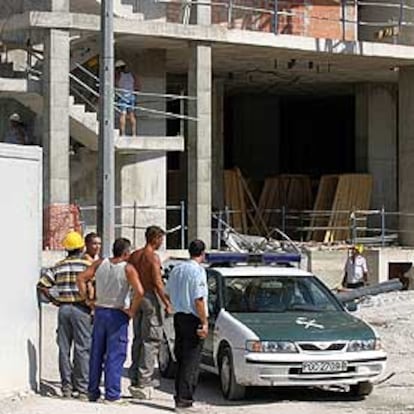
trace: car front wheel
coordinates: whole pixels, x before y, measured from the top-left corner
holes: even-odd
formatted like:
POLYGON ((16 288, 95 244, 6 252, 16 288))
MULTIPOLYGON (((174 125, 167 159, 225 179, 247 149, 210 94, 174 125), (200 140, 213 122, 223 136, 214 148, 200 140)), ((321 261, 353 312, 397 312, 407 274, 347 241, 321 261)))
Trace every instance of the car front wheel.
POLYGON ((367 381, 365 382, 361 382, 350 386, 350 392, 351 396, 355 397, 359 397, 359 398, 367 396, 372 393, 373 389, 373 384, 367 381))
POLYGON ((229 400, 236 400, 243 399, 245 395, 245 387, 237 383, 234 373, 234 364, 232 354, 230 348, 226 347, 221 355, 220 361, 220 379, 221 389, 224 397, 229 400))

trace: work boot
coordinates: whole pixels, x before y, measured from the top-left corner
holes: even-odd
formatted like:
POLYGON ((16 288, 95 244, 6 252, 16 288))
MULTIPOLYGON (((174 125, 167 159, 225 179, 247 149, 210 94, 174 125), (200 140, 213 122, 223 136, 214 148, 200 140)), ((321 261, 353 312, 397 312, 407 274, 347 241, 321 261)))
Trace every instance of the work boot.
POLYGON ((80 401, 84 402, 88 402, 90 401, 89 398, 88 394, 84 393, 79 393, 77 399, 80 401))
POLYGON ((147 400, 151 400, 153 395, 153 387, 151 386, 146 386, 142 387, 138 386, 132 386, 132 385, 128 387, 131 394, 131 395, 134 399, 147 400))
POLYGON ((62 397, 65 398, 72 398, 72 391, 70 387, 62 387, 61 393, 62 391, 62 397))

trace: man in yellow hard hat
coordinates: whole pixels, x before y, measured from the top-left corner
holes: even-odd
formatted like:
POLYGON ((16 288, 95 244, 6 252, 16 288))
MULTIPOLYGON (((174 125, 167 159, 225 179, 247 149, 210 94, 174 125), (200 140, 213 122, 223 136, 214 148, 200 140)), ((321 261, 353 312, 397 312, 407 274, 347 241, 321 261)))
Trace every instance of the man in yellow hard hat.
POLYGON ((367 263, 365 258, 362 254, 364 249, 363 245, 359 244, 352 246, 344 268, 344 275, 342 283, 343 286, 350 289, 354 289, 362 287, 367 283, 368 277, 368 270, 367 263))
POLYGON ((48 298, 53 299, 49 289, 53 288, 58 292, 51 302, 59 306, 58 317, 57 342, 59 349, 59 368, 61 379, 62 396, 68 398, 75 397, 85 401, 88 400, 89 355, 91 342, 92 325, 91 320, 91 309, 80 294, 76 283, 77 275, 86 270, 90 263, 82 257, 85 245, 84 239, 78 232, 70 231, 65 237, 62 243, 67 253, 67 257, 59 262, 54 266, 43 270, 38 285, 39 290, 48 298), (73 361, 71 357, 73 347, 73 361))

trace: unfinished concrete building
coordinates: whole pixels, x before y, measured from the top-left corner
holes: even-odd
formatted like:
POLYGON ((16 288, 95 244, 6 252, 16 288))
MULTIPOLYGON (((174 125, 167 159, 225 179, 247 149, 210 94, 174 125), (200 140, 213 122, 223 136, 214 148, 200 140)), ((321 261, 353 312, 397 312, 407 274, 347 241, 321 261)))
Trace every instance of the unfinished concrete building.
MULTIPOLYGON (((280 174, 304 174, 317 179, 324 175, 350 173, 369 173, 374 180, 369 208, 397 213, 414 213, 414 180, 411 165, 414 154, 414 126, 412 119, 414 104, 414 33, 411 23, 414 8, 410 1, 389 0, 384 8, 369 0, 360 3, 356 0, 218 0, 214 1, 168 0, 114 0, 115 55, 126 61, 143 82, 137 105, 138 132, 132 136, 120 137, 118 129, 114 131, 117 169, 116 204, 126 207, 118 210, 117 221, 124 234, 140 243, 143 227, 154 222, 170 228, 179 224, 178 216, 186 217, 189 238, 202 237, 210 246, 214 238, 212 212, 225 207, 224 170, 237 166, 253 182, 280 174), (167 212, 166 205, 182 208, 167 212), (125 208, 133 204, 139 209, 125 208)), ((5 136, 9 114, 19 112, 30 130, 31 142, 44 148, 45 216, 52 231, 62 206, 95 204, 98 130, 96 75, 100 48, 100 0, 2 0, 0 11, 0 37, 3 47, 0 84, 0 135, 5 136)), ((393 216, 401 244, 414 245, 413 219, 408 215, 393 216)))

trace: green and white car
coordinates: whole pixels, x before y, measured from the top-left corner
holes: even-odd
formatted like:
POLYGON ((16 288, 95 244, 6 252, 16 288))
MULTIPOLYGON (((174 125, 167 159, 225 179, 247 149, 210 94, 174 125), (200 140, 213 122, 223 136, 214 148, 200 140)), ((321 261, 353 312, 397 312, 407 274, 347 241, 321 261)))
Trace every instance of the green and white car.
MULTIPOLYGON (((209 295, 209 335, 204 344, 202 359, 202 369, 219 374, 223 395, 228 399, 242 399, 248 386, 309 386, 348 385, 350 394, 361 397, 371 393, 373 381, 383 373, 387 357, 373 328, 363 321, 351 315, 330 290, 313 274, 288 265, 287 255, 274 255, 274 259, 252 264, 249 259, 243 260, 248 255, 226 254, 221 253, 209 258, 211 263, 207 268, 209 295)), ((162 375, 171 376, 173 369, 172 345, 173 341, 172 328, 168 329, 160 354, 160 370, 162 375)))

